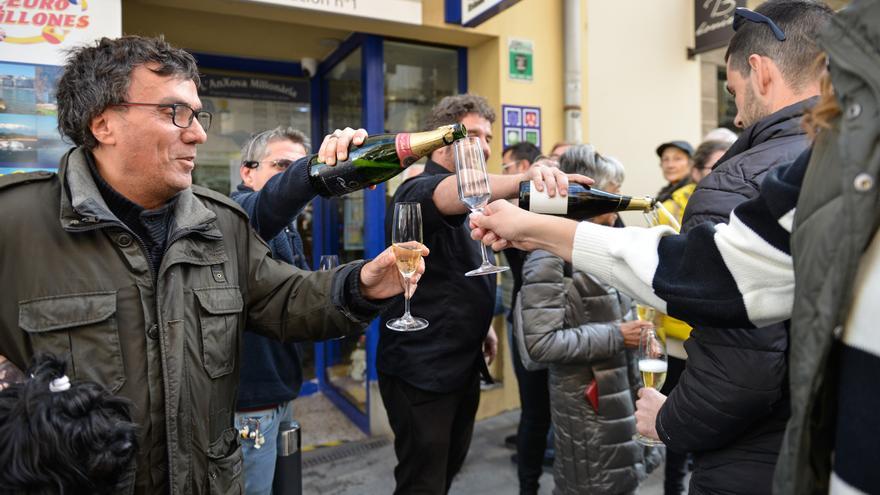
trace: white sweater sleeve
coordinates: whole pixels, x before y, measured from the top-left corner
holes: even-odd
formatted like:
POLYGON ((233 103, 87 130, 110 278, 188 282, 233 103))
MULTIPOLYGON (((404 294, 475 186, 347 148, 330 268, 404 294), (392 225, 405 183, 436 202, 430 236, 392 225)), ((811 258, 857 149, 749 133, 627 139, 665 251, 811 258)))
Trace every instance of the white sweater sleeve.
POLYGON ((572 255, 572 262, 574 269, 589 273, 645 304, 652 306, 665 313, 666 309, 666 302, 655 294, 652 283, 659 261, 657 249, 660 237, 677 234, 670 227, 662 226, 648 229, 635 227, 614 228, 587 222, 580 222, 576 232, 572 255))
MULTIPOLYGON (((790 254, 775 247, 737 217, 734 212, 730 224, 702 225, 687 234, 677 235, 669 227, 641 228, 637 227, 613 228, 582 222, 576 232, 571 260, 575 269, 587 272, 638 300, 674 317, 690 322, 725 327, 735 322, 746 323, 759 327, 790 318, 793 302, 794 278, 790 254)), ((777 222, 790 233, 793 210, 777 222)))

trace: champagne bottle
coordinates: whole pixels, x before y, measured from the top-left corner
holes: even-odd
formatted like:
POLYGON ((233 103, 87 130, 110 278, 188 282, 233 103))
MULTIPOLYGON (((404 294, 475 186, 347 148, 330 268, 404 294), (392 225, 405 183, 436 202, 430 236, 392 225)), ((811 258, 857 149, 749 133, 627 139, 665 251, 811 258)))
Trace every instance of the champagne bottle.
POLYGON ((422 157, 467 135, 466 128, 461 124, 454 124, 440 127, 431 131, 412 133, 384 134, 369 136, 362 145, 350 148, 347 161, 338 162, 333 166, 318 162, 317 154, 309 159, 309 180, 319 195, 326 197, 344 195, 389 180, 422 157))
POLYGON ((537 191, 529 180, 520 183, 519 196, 519 207, 532 212, 564 216, 576 220, 583 220, 607 213, 628 210, 647 211, 653 208, 656 200, 650 196, 634 197, 611 193, 579 184, 570 184, 566 198, 558 195, 552 198, 547 195, 546 191, 537 191))

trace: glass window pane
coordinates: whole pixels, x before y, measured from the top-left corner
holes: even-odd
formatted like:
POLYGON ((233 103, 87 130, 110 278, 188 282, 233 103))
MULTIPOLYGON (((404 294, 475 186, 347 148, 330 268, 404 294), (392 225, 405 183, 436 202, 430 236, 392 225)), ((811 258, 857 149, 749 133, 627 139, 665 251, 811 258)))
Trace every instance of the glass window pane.
MULTIPOLYGON (((425 130, 425 123, 432 107, 443 97, 458 94, 458 53, 455 49, 386 41, 384 45, 385 69, 385 132, 418 131, 425 130)), ((400 183, 408 177, 421 170, 420 165, 413 165, 403 173, 388 182, 386 191, 389 202, 400 183)), ((389 213, 393 210, 389 203, 389 213)))
MULTIPOLYGON (((363 126, 362 50, 358 48, 340 62, 325 76, 327 107, 324 123, 325 132, 329 133, 338 128, 352 127, 357 128, 363 126)), ((326 342, 324 346, 327 378, 339 393, 345 397, 362 412, 366 414, 365 355, 362 337, 352 336, 326 342)), ((358 191, 344 196, 328 200, 331 208, 335 208, 336 217, 321 227, 339 229, 334 233, 339 243, 330 254, 338 254, 342 263, 364 258, 364 191, 358 191)))
POLYGON ((206 70, 202 78, 200 93, 203 109, 212 113, 213 117, 206 143, 199 146, 196 166, 193 172, 193 182, 215 190, 223 194, 229 194, 241 181, 239 173, 242 146, 253 134, 282 125, 292 126, 310 136, 310 100, 308 79, 302 78, 288 78, 242 73, 221 72, 206 70))
POLYGON ((391 132, 424 130, 425 121, 433 105, 443 97, 457 93, 458 79, 458 55, 455 49, 416 45, 390 41, 384 43, 385 63, 385 130, 391 132))

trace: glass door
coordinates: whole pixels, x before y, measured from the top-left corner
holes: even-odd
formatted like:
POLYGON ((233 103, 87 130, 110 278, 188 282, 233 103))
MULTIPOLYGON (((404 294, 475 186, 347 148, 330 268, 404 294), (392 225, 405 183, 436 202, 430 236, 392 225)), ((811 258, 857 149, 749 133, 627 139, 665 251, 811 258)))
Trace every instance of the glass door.
MULTIPOLYGON (((379 36, 356 34, 347 40, 321 64, 312 82, 313 108, 312 113, 313 145, 319 146, 323 136, 335 129, 364 127, 370 134, 423 130, 425 117, 435 103, 444 96, 466 91, 466 76, 463 69, 466 52, 460 49, 388 41, 379 36)), ((368 328, 364 335, 315 344, 315 365, 320 389, 367 434, 384 416, 379 395, 375 359, 379 336, 379 327, 377 319, 368 328)), ((322 254, 337 254, 342 262, 378 256, 386 247, 384 223, 390 195, 398 183, 393 181, 375 188, 332 199, 319 199, 314 202, 313 256, 315 268, 322 254)))
MULTIPOLYGON (((366 430, 368 405, 367 390, 367 379, 366 336, 362 335, 325 342, 316 346, 316 364, 320 388, 330 398, 357 424, 366 430)), ((314 140, 317 147, 325 135, 336 129, 364 127, 363 89, 363 51, 361 47, 349 48, 349 52, 330 65, 319 69, 318 80, 320 87, 320 132, 314 140)), ((365 258, 365 191, 359 191, 339 198, 319 199, 315 202, 315 246, 314 259, 316 269, 321 255, 336 254, 343 263, 365 258)))

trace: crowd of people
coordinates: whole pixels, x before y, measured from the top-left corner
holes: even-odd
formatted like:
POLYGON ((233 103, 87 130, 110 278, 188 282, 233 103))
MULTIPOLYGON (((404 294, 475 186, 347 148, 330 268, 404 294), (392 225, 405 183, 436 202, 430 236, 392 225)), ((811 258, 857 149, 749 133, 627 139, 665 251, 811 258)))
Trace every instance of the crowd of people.
MULTIPOLYGON (((550 196, 565 195, 571 182, 618 193, 626 177, 623 163, 588 144, 558 143, 545 156, 531 143, 517 143, 502 151, 501 174, 488 174, 492 204, 475 215, 459 199, 452 146, 438 149, 395 190, 393 201, 420 204, 426 257, 412 280, 412 303, 430 325, 417 333, 381 329, 377 355, 379 390, 394 436, 396 494, 446 493, 468 457, 480 394, 499 345, 492 323, 497 278, 463 275, 482 261, 480 243, 503 252, 513 277, 507 316, 522 411, 514 443, 520 494, 537 494, 543 464, 552 457, 554 494, 635 493, 650 471, 664 464, 665 494, 680 494, 691 470, 689 494, 877 493, 875 395, 870 393, 880 366, 874 298, 880 293, 877 176, 880 171, 880 1, 858 0, 839 14, 815 0, 770 0, 753 11, 737 8, 725 61, 739 134, 716 128, 697 147, 675 138, 655 149, 665 185, 656 196, 672 218, 654 217, 650 228, 625 225, 615 212, 580 222, 530 213, 515 206, 520 181, 532 181, 550 196), (668 375, 661 391, 643 387, 636 352, 644 329, 659 329, 668 351, 668 375), (661 446, 639 444, 636 433, 663 442, 661 446), (651 318, 637 303, 657 309, 651 318)), ((0 491, 96 493, 271 493, 281 424, 292 419, 303 376, 297 342, 357 335, 372 319, 401 315, 403 285, 391 251, 325 272, 308 272, 295 219, 316 195, 304 170, 310 147, 305 133, 283 126, 256 133, 241 147, 240 184, 229 198, 191 183, 197 145, 205 142, 212 115, 201 108, 194 57, 160 39, 126 35, 72 51, 58 85, 58 129, 75 144, 54 173, 19 174, 0 178, 0 281, 0 377, 8 383, 0 402, 0 491), (37 255, 40 266, 17 262, 37 255)), ((483 97, 467 93, 445 97, 434 105, 424 128, 462 123, 489 160, 495 111, 483 97)), ((347 128, 325 136, 317 154, 329 166, 346 159, 349 146, 364 143, 366 131, 347 128)))

